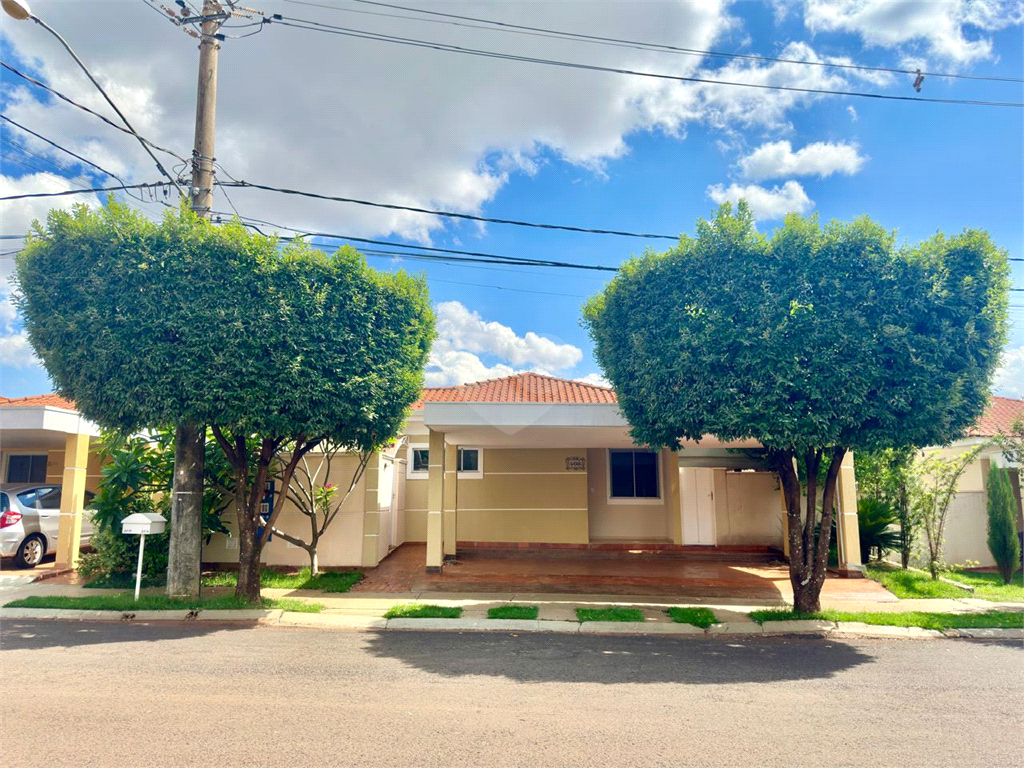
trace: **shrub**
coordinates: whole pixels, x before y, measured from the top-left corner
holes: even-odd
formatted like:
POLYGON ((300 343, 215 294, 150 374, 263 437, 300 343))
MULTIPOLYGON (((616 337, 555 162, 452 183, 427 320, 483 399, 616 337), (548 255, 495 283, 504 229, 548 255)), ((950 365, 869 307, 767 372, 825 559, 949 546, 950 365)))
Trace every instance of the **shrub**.
POLYGON ((1016 502, 1007 470, 992 465, 989 472, 987 488, 987 508, 988 514, 987 537, 988 547, 995 560, 1001 576, 1005 584, 1009 584, 1017 567, 1020 556, 1020 545, 1016 531, 1015 510, 1016 502))
MULTIPOLYGON (((121 534, 119 521, 129 514, 155 511, 151 497, 139 494, 126 499, 117 524, 96 529, 91 540, 92 552, 82 556, 78 569, 80 574, 91 580, 116 580, 120 577, 134 577, 137 565, 139 541, 139 536, 121 534)), ((169 533, 146 536, 143 564, 143 579, 149 584, 163 583, 166 574, 169 542, 169 533)))
POLYGON ((899 522, 899 514, 889 502, 874 498, 861 498, 857 507, 861 557, 863 562, 870 562, 872 551, 877 552, 877 559, 881 560, 887 551, 900 548, 901 542, 899 531, 895 528, 899 522))

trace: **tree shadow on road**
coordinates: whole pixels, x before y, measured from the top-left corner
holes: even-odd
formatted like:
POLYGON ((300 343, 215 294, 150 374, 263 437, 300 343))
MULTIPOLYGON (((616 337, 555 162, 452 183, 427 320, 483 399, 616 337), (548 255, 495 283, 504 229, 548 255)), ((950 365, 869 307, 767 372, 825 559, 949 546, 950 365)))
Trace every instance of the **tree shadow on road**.
POLYGON ((393 632, 371 634, 365 648, 375 656, 395 659, 416 668, 447 677, 480 675, 506 678, 520 682, 643 683, 713 684, 752 683, 823 679, 872 661, 873 656, 846 642, 817 638, 638 637, 492 633, 488 634, 393 632))
POLYGON ((5 651, 42 649, 63 647, 68 648, 86 645, 157 641, 193 638, 220 632, 255 628, 257 622, 170 621, 141 622, 83 621, 21 619, 5 619, 0 628, 0 648, 5 651))

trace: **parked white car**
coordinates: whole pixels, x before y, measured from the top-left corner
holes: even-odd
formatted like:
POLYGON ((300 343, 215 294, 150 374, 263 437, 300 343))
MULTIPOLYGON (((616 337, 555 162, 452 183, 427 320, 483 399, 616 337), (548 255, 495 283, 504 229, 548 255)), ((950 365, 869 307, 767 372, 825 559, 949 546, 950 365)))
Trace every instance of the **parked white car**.
MULTIPOLYGON (((55 551, 57 547, 62 487, 58 485, 20 485, 0 486, 0 556, 13 557, 17 566, 23 568, 32 568, 38 565, 45 555, 55 551)), ((87 509, 82 521, 81 542, 83 546, 90 542, 93 531, 93 523, 88 508, 94 497, 93 493, 87 491, 85 501, 87 509)))

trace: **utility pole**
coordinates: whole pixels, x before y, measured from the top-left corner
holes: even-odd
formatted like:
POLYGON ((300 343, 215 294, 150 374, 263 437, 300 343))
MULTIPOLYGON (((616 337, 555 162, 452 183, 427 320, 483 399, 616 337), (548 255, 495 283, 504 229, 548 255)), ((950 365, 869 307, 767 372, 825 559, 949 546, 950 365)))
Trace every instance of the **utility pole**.
MULTIPOLYGON (((183 422, 176 427, 174 472, 172 493, 167 585, 168 596, 198 597, 200 593, 206 425, 183 422)), ((209 219, 213 201, 215 124, 219 41, 217 33, 222 21, 228 16, 216 0, 204 0, 201 19, 183 19, 182 23, 201 20, 200 52, 192 172, 191 207, 197 215, 209 219)))

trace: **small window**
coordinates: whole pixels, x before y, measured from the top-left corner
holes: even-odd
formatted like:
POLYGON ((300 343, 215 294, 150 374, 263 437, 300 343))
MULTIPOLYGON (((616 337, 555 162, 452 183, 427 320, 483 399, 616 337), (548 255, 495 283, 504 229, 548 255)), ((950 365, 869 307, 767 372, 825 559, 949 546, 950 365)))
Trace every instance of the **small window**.
POLYGON ((47 487, 37 489, 36 508, 44 510, 59 510, 61 505, 61 487, 47 487))
POLYGON ((429 472, 429 449, 412 449, 412 472, 423 473, 429 472))
POLYGON ((480 473, 480 460, 479 449, 471 448, 459 448, 458 453, 457 468, 458 472, 467 473, 480 473))
POLYGON ((658 477, 658 463, 657 454, 649 451, 629 450, 610 450, 609 455, 610 477, 610 494, 612 498, 638 498, 655 499, 660 497, 658 477))
POLYGON ((45 483, 47 471, 47 455, 11 455, 8 461, 6 483, 45 483))

